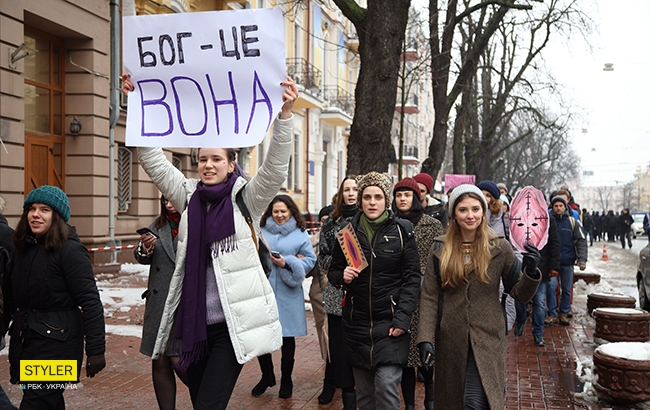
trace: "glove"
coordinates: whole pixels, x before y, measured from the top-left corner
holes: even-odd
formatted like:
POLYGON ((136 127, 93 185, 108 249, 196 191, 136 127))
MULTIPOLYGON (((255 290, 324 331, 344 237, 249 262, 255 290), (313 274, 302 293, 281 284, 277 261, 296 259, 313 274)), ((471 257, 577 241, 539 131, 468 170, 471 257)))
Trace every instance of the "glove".
POLYGON ((422 342, 418 344, 418 347, 421 361, 424 367, 426 368, 435 361, 435 351, 433 345, 429 342, 422 342))
POLYGON ((537 271, 537 267, 541 259, 540 251, 534 246, 530 244, 526 244, 524 248, 528 251, 523 254, 523 258, 522 267, 528 276, 534 279, 539 278, 539 272, 537 271))
POLYGON ((92 378, 100 371, 105 368, 106 364, 104 352, 100 354, 96 355, 87 356, 86 363, 86 376, 92 378))
POLYGON ((586 268, 586 262, 582 261, 579 261, 578 264, 580 271, 584 271, 586 268))

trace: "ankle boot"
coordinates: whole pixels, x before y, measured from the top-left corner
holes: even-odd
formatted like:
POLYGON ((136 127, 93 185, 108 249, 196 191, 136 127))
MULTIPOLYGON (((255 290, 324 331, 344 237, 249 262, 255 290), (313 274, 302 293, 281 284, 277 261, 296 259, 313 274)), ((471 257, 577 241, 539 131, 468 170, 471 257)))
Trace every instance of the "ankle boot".
POLYGON ((424 408, 426 410, 433 410, 434 408, 434 388, 433 384, 429 384, 431 385, 424 385, 425 389, 424 408))
POLYGON ((262 376, 260 382, 252 389, 251 394, 256 397, 261 395, 265 392, 268 387, 276 386, 276 381, 273 368, 272 357, 269 353, 258 357, 258 361, 262 372, 262 376))
POLYGON ((321 393, 318 397, 318 404, 326 404, 330 403, 333 399, 334 394, 336 389, 335 386, 335 377, 332 364, 327 361, 325 369, 325 374, 324 378, 323 389, 321 393))
POLYGON ((343 410, 356 410, 357 408, 356 394, 355 390, 350 392, 343 392, 342 395, 342 401, 344 406, 343 410))
POLYGON ((293 383, 291 377, 294 365, 294 359, 281 359, 281 372, 282 370, 281 383, 279 393, 279 398, 288 398, 292 396, 293 383))

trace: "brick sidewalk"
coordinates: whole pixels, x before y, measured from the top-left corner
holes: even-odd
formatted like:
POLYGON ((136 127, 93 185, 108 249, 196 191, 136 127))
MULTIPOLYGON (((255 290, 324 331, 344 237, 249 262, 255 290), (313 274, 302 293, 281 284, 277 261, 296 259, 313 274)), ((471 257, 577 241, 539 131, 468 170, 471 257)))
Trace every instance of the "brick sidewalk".
MULTIPOLYGON (((588 405, 573 398, 573 392, 583 390, 575 375, 575 357, 589 357, 593 354, 592 329, 578 324, 566 327, 556 326, 544 329, 545 347, 534 347, 529 320, 524 335, 518 338, 511 333, 508 337, 508 345, 506 409, 616 409, 610 405, 588 405)), ((140 338, 108 334, 107 367, 93 379, 83 378, 77 389, 64 393, 68 409, 115 410, 120 409, 157 409, 151 379, 149 358, 139 353, 140 338)), ((320 355, 315 331, 310 327, 310 335, 297 339, 296 362, 293 378, 295 387, 293 397, 289 399, 281 399, 277 397, 279 386, 271 388, 262 397, 252 397, 249 392, 259 379, 260 372, 256 361, 245 364, 230 403, 230 409, 341 409, 340 389, 330 405, 318 405, 317 397, 321 391, 324 368, 320 355)), ((8 364, 4 355, 0 364, 0 382, 14 403, 18 403, 22 394, 19 387, 8 384, 8 364)), ((192 409, 186 388, 179 382, 177 400, 177 409, 192 409)), ((416 409, 423 409, 423 385, 418 383, 416 395, 416 409)), ((276 375, 279 381, 280 355, 278 351, 274 355, 276 375)), ((308 323, 313 323, 311 312, 308 312, 308 323)))

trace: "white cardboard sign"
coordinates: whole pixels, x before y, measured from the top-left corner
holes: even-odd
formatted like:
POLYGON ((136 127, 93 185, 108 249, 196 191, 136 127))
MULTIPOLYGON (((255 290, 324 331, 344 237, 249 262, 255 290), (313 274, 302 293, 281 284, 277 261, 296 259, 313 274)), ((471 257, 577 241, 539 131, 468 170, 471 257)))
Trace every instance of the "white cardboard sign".
POLYGON ((130 73, 134 88, 128 98, 126 146, 171 147, 217 147, 224 148, 253 146, 261 141, 281 108, 283 88, 280 84, 286 77, 283 18, 280 9, 253 10, 201 12, 123 17, 123 57, 125 69, 130 73))

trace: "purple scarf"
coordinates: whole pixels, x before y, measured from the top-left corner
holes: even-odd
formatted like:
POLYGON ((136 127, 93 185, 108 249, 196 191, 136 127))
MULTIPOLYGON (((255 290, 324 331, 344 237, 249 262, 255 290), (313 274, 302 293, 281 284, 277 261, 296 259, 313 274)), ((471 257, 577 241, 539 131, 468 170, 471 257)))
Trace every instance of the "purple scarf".
POLYGON ((206 186, 200 181, 189 202, 188 209, 188 240, 185 265, 185 272, 180 301, 175 322, 176 326, 175 338, 181 340, 180 359, 176 367, 185 370, 193 362, 201 360, 207 353, 206 286, 206 272, 208 264, 221 253, 228 253, 236 248, 233 202, 231 198, 232 189, 238 176, 231 172, 225 182, 211 186, 206 186), (207 203, 212 204, 208 210, 207 203))

